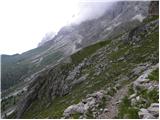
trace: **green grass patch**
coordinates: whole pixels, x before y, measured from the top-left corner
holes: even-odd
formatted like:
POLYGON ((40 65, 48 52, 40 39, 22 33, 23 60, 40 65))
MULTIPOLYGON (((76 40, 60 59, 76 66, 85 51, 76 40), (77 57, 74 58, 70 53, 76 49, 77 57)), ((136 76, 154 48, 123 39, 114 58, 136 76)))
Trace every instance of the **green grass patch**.
POLYGON ((139 91, 139 95, 143 98, 147 100, 147 103, 144 103, 143 107, 145 108, 149 107, 151 103, 157 103, 159 98, 159 92, 155 89, 149 91, 147 90, 143 90, 139 91))
POLYGON ((81 62, 82 60, 95 52, 99 49, 105 46, 111 42, 111 40, 105 40, 107 41, 102 41, 87 47, 83 49, 72 55, 71 54, 72 62, 72 63, 77 64, 81 62))
POLYGON ((155 81, 159 81, 159 69, 157 67, 157 69, 151 72, 151 73, 148 77, 149 79, 155 81))
POLYGON ((63 56, 63 53, 61 52, 55 52, 57 53, 52 53, 44 57, 40 64, 43 66, 44 65, 45 65, 56 62, 58 60, 63 56))
POLYGON ((79 119, 79 118, 82 114, 77 112, 73 114, 72 113, 72 118, 75 119, 79 119))
POLYGON ((143 24, 144 22, 145 24, 157 19, 159 19, 159 15, 154 15, 149 17, 148 17, 143 20, 143 24))
POLYGON ((88 110, 86 114, 87 118, 86 116, 86 119, 93 119, 93 115, 92 111, 88 110))
POLYGON ((122 99, 122 103, 121 101, 119 108, 118 118, 123 119, 125 118, 126 120, 126 118, 131 119, 138 119, 139 118, 138 115, 138 110, 134 108, 131 106, 131 102, 128 98, 128 96, 126 96, 122 99))

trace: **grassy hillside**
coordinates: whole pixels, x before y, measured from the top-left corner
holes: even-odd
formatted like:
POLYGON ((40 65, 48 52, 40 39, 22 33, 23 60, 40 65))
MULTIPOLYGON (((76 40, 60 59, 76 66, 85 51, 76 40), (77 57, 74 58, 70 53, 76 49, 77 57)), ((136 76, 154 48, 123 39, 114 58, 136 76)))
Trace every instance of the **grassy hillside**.
POLYGON ((2 91, 7 89, 11 87, 14 87, 14 85, 19 84, 21 84, 25 78, 34 73, 40 70, 45 66, 51 64, 55 64, 57 60, 59 60, 63 55, 63 53, 58 51, 54 51, 50 50, 50 51, 47 50, 50 46, 45 45, 31 50, 21 54, 9 55, 2 55, 1 58, 2 58, 1 62, 2 72, 1 70, 2 76, 2 82, 1 80, 2 86, 1 84, 2 91), (46 50, 46 53, 44 54, 41 53, 45 52, 46 50))
MULTIPOLYGON (((87 59, 87 61, 90 61, 90 64, 85 66, 81 69, 79 77, 88 74, 87 79, 81 83, 74 86, 70 92, 70 93, 64 96, 58 96, 48 105, 42 104, 43 102, 37 99, 34 101, 21 118, 61 118, 64 110, 69 106, 77 103, 81 100, 88 94, 101 89, 106 90, 111 97, 115 94, 116 90, 114 89, 115 85, 119 84, 121 88, 122 87, 127 84, 135 80, 139 76, 133 74, 133 69, 137 67, 139 64, 143 64, 147 63, 154 64, 158 63, 159 43, 159 39, 158 26, 152 31, 150 31, 150 34, 144 35, 140 32, 137 34, 141 37, 139 41, 133 41, 135 40, 128 41, 124 39, 120 36, 120 37, 114 40, 108 40, 101 42, 95 44, 85 48, 82 50, 76 53, 71 56, 72 60, 71 66, 75 66, 87 59), (97 66, 102 70, 100 71, 96 72, 97 66)), ((137 114, 136 109, 132 109, 127 112, 134 113, 128 118, 137 118, 137 114)), ((124 102, 127 108, 130 104, 127 98, 124 98, 124 102)), ((151 79, 152 79, 155 73, 153 73, 151 79)), ((94 116, 87 116, 92 118, 94 116)), ((120 114, 123 116, 123 113, 120 114)), ((124 109, 123 110, 125 113, 124 109)))

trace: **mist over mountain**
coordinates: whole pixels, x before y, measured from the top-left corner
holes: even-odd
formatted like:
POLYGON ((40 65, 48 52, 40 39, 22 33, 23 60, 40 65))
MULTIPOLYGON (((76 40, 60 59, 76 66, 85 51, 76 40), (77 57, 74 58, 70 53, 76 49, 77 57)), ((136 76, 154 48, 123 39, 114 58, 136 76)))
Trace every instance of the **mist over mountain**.
POLYGON ((42 69, 45 65, 49 66, 50 64, 54 64, 66 57, 80 50, 87 46, 99 41, 106 39, 112 39, 131 30, 141 23, 144 18, 148 16, 148 10, 149 2, 136 1, 134 2, 121 1, 121 2, 84 2, 80 3, 81 5, 81 10, 83 11, 80 16, 80 20, 79 24, 72 24, 61 28, 56 35, 51 33, 48 34, 44 37, 40 46, 34 49, 25 52, 19 55, 15 56, 6 56, 2 57, 2 63, 4 60, 4 64, 2 64, 2 68, 4 67, 6 72, 2 72, 2 90, 10 87, 10 84, 17 84, 18 81, 24 81, 24 78, 29 79, 26 77, 42 69), (15 65, 15 67, 9 65, 8 62, 15 65), (18 73, 14 74, 14 69, 16 69, 18 73), (11 72, 12 76, 7 74, 11 72), (8 83, 12 78, 12 82, 8 83), (23 75, 23 72, 28 73, 23 75), (55 59, 49 59, 53 57, 55 59), (83 12, 86 14, 82 14, 83 12), (6 59, 8 59, 7 61, 6 63, 6 59), (94 16, 96 17, 89 17, 94 16))
MULTIPOLYGON (((114 0, 113 2, 106 0, 101 1, 103 2, 94 1, 96 2, 91 1, 93 2, 86 0, 80 0, 78 5, 77 7, 77 11, 73 15, 66 25, 67 26, 78 25, 83 22, 86 21, 96 19, 100 17, 115 4, 117 3, 114 0)), ((43 38, 41 43, 38 43, 41 45, 50 40, 51 40, 51 39, 47 37, 47 38, 45 37, 43 38)), ((54 33, 56 34, 52 36, 54 36, 58 33, 54 33)), ((62 28, 62 30, 64 26, 65 27, 64 25, 62 28)), ((46 33, 49 34, 51 33, 46 33)), ((46 36, 48 36, 47 34, 46 36)))
POLYGON ((42 40, 41 41, 38 45, 38 47, 39 47, 45 43, 46 42, 52 39, 56 34, 57 33, 51 32, 50 33, 46 33, 42 40))
POLYGON ((84 0, 79 3, 79 7, 66 26, 63 26, 57 33, 51 32, 46 34, 42 39, 37 48, 25 52, 21 54, 9 55, 2 55, 2 72, 1 76, 2 102, 2 118, 43 118, 48 119, 52 118, 75 119, 116 119, 114 118, 123 119, 148 119, 146 118, 155 119, 159 118, 159 82, 159 28, 159 1, 111 1, 107 2, 103 0, 100 2, 96 1, 92 2, 88 0, 84 0))
POLYGON ((91 1, 93 2, 86 0, 87 1, 83 0, 82 2, 80 1, 79 5, 79 9, 78 13, 73 16, 73 23, 78 24, 79 24, 84 21, 87 20, 95 19, 98 18, 103 15, 106 11, 106 10, 111 8, 113 4, 117 3, 114 0, 113 2, 105 0, 105 1, 100 2, 96 1, 95 2, 91 1))

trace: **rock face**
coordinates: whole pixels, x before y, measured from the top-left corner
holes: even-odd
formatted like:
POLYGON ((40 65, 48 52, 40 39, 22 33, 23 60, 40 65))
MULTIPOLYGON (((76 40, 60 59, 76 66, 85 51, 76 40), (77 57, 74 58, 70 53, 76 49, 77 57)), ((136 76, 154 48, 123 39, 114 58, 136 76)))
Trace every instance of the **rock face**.
POLYGON ((55 66, 57 67, 51 68, 40 73, 40 75, 35 77, 33 81, 30 86, 29 86, 27 95, 22 99, 17 107, 18 112, 17 114, 17 118, 20 118, 21 116, 25 111, 31 104, 35 99, 44 100, 44 104, 47 104, 53 100, 55 96, 60 96, 64 95, 68 93, 70 89, 69 86, 70 83, 66 80, 66 81, 64 80, 66 77, 68 73, 67 66, 63 66, 67 68, 66 69, 62 70, 58 67, 60 66, 55 66), (45 94, 45 96, 42 95, 45 94))
POLYGON ((137 93, 140 88, 145 89, 155 89, 153 88, 158 89, 157 84, 156 86, 157 83, 153 81, 151 81, 148 79, 147 78, 150 73, 157 68, 158 68, 159 64, 158 64, 154 66, 150 69, 144 72, 145 73, 138 77, 138 78, 135 82, 134 80, 133 87, 134 85, 134 89, 137 93))
POLYGON ((98 40, 102 40, 108 38, 113 37, 113 33, 115 37, 116 36, 129 30, 133 28, 142 22, 142 21, 148 14, 148 8, 149 2, 131 1, 133 2, 116 2, 108 9, 106 11, 101 17, 95 19, 89 20, 83 22, 78 25, 66 26, 61 29, 53 39, 48 42, 49 43, 50 43, 54 42, 53 47, 59 49, 68 55, 74 53, 78 50, 91 44, 92 43, 96 42, 98 40))
POLYGON ((132 42, 134 44, 139 41, 140 41, 142 35, 144 35, 144 36, 150 31, 154 30, 156 28, 151 26, 153 25, 152 24, 154 24, 156 26, 160 23, 158 23, 159 21, 160 20, 156 20, 150 23, 144 27, 145 26, 140 27, 140 26, 135 28, 132 30, 130 32, 128 36, 128 41, 132 42))
POLYGON ((52 39, 55 35, 55 33, 51 32, 46 34, 45 35, 41 41, 38 45, 38 47, 42 46, 43 45, 48 41, 52 39))
POLYGON ((155 119, 155 117, 151 114, 149 113, 147 109, 142 109, 144 108, 140 109, 140 111, 138 113, 140 118, 143 119, 155 119))
POLYGON ((143 108, 141 109, 140 110, 138 113, 140 117, 140 118, 145 119, 157 119, 159 116, 159 103, 152 103, 150 107, 146 109, 143 108))
MULTIPOLYGON (((103 91, 98 91, 92 94, 88 94, 85 99, 84 99, 79 103, 78 104, 69 106, 66 110, 65 108, 63 115, 64 115, 64 118, 71 118, 72 115, 76 113, 82 114, 81 115, 81 119, 86 117, 86 113, 90 110, 92 111, 96 109, 96 108, 102 101, 102 100, 104 97, 105 92, 103 91)), ((106 109, 105 111, 107 111, 106 109)), ((103 112, 103 109, 102 110, 103 112)))
POLYGON ((84 67, 86 59, 83 62, 79 64, 73 69, 71 68, 73 67, 68 64, 64 64, 57 65, 53 67, 49 67, 49 68, 39 73, 35 77, 31 78, 33 79, 32 82, 29 87, 26 95, 19 103, 19 104, 17 107, 18 112, 17 113, 17 118, 20 118, 21 116, 31 104, 34 100, 44 100, 44 103, 42 104, 46 104, 51 103, 52 99, 53 101, 56 96, 63 96, 67 94, 68 94, 72 87, 76 85, 77 84, 79 84, 87 79, 88 74, 85 75, 79 78, 78 77, 81 72, 82 67, 84 67))
POLYGON ((159 1, 151 1, 150 5, 149 6, 149 14, 150 16, 155 15, 159 15, 159 1))
MULTIPOLYGON (((142 102, 147 103, 148 101, 142 97, 141 93, 138 92, 141 91, 147 90, 147 92, 149 92, 153 90, 159 91, 158 83, 154 81, 152 81, 148 79, 148 75, 152 73, 151 72, 158 68, 159 64, 158 64, 154 66, 153 66, 149 69, 144 72, 137 80, 133 82, 133 88, 135 93, 131 95, 130 95, 129 99, 131 99, 131 105, 133 106, 137 106, 137 104, 142 102)), ((144 119, 157 119, 159 116, 159 103, 151 103, 151 105, 147 108, 141 108, 138 113, 139 117, 139 118, 144 119)))

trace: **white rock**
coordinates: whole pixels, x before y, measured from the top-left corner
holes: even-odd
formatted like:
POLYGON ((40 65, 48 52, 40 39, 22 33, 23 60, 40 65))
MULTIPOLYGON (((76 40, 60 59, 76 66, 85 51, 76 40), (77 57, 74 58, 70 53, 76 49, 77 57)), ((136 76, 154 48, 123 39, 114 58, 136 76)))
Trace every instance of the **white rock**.
POLYGON ((136 97, 136 93, 135 93, 131 95, 130 94, 129 99, 135 98, 133 97, 136 97))
POLYGON ((152 114, 151 115, 147 109, 141 108, 143 109, 139 109, 141 110, 138 112, 139 117, 143 119, 155 119, 155 118, 152 114))
MULTIPOLYGON (((77 104, 69 106, 67 109, 66 108, 63 114, 65 118, 69 118, 72 114, 76 112, 80 113, 84 113, 83 114, 87 112, 89 110, 87 109, 92 109, 98 107, 99 105, 99 101, 100 103, 103 97, 104 97, 104 93, 103 92, 105 91, 100 91, 96 92, 92 94, 87 95, 87 98, 82 100, 83 101, 77 104)), ((102 111, 103 111, 103 109, 99 110, 102 111)))
POLYGON ((137 96, 136 99, 138 102, 140 100, 140 96, 137 96))
POLYGON ((81 103, 77 104, 77 106, 75 108, 75 112, 83 113, 87 110, 83 109, 85 108, 83 103, 79 102, 81 103))
POLYGON ((152 103, 150 107, 149 106, 148 110, 153 116, 158 116, 159 114, 159 104, 157 103, 152 103))
POLYGON ((107 112, 110 111, 106 108, 105 107, 104 112, 107 112))
POLYGON ((146 16, 141 15, 143 14, 138 14, 136 15, 132 18, 132 20, 136 20, 135 19, 140 21, 141 23, 145 17, 146 16))
POLYGON ((64 117, 68 117, 73 113, 75 105, 73 105, 69 106, 66 110, 65 108, 64 114, 63 112, 64 117))
POLYGON ((143 117, 143 119, 155 119, 155 117, 153 115, 149 114, 145 114, 143 117))
POLYGON ((82 113, 83 113, 88 109, 85 108, 83 103, 81 101, 80 103, 76 105, 72 105, 70 106, 66 109, 65 110, 63 115, 65 116, 63 117, 68 117, 75 112, 82 113))
POLYGON ((115 105, 118 105, 121 101, 120 100, 116 102, 115 105))
POLYGON ((136 103, 137 102, 135 98, 134 98, 132 99, 131 100, 131 104, 133 107, 136 103))
POLYGON ((145 114, 149 114, 148 110, 143 108, 142 107, 138 113, 139 117, 142 118, 143 118, 145 114))
POLYGON ((79 119, 83 119, 83 116, 80 116, 79 119))
POLYGON ((102 112, 103 110, 101 107, 100 111, 102 112))

